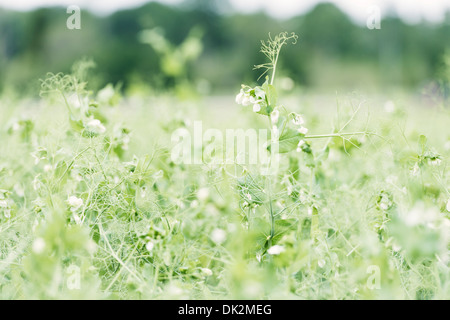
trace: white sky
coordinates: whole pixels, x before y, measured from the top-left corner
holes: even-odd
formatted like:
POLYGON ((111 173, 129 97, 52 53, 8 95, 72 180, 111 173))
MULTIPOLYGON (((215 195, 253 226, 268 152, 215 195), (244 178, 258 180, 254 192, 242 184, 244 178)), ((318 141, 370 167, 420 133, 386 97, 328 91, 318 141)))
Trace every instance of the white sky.
MULTIPOLYGON (((446 10, 450 10, 450 0, 328 0, 337 5, 356 20, 362 22, 366 21, 368 14, 368 8, 374 5, 380 6, 382 14, 392 10, 398 13, 401 17, 410 22, 416 22, 422 18, 431 21, 439 22, 444 18, 446 10)), ((139 6, 149 0, 36 0, 0 0, 0 7, 10 8, 20 10, 27 10, 42 6, 61 5, 66 6, 73 5, 77 5, 84 9, 89 9, 102 14, 112 12, 119 9, 139 6)), ((229 0, 237 12, 248 13, 259 10, 263 10, 275 17, 282 18, 287 18, 304 12, 323 0, 229 0)), ((183 0, 158 0, 161 2, 173 4, 179 3, 183 0)))

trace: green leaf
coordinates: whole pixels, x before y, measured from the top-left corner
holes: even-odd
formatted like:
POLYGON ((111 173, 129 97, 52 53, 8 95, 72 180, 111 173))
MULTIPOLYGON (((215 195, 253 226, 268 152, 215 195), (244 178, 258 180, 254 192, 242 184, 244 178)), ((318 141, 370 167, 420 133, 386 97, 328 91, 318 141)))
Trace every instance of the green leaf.
MULTIPOLYGON (((280 137, 278 142, 278 153, 286 153, 291 152, 291 151, 296 149, 300 141, 300 140, 304 135, 298 132, 298 131, 288 127, 286 127, 280 137)), ((268 147, 268 151, 272 151, 273 148, 271 143, 268 147)))
POLYGON ((254 234, 254 239, 256 243, 257 247, 267 249, 268 243, 268 236, 270 233, 271 227, 268 221, 259 217, 257 217, 252 220, 252 226, 251 224, 252 231, 254 234))
POLYGON ((290 232, 296 230, 298 225, 298 221, 295 219, 277 219, 279 220, 275 220, 274 229, 275 230, 275 234, 273 240, 276 243, 282 239, 284 235, 285 235, 290 232))
POLYGON ((304 158, 305 164, 307 167, 314 168, 316 166, 316 162, 314 156, 312 152, 304 152, 304 158))
POLYGON ((70 124, 72 129, 77 132, 80 133, 84 130, 84 126, 82 121, 81 120, 77 120, 72 116, 70 116, 70 120, 69 118, 70 124))
MULTIPOLYGON (((269 116, 271 114, 275 107, 277 102, 277 93, 275 87, 269 84, 268 79, 267 77, 266 80, 262 87, 266 95, 266 105, 262 107, 258 114, 269 116)), ((257 92, 253 91, 250 93, 257 94, 255 93, 257 92)))
POLYGON ((277 102, 277 93, 276 88, 272 85, 268 83, 268 80, 266 80, 262 87, 263 89, 266 93, 266 100, 269 106, 271 106, 272 110, 276 106, 277 102))
POLYGON ((320 232, 319 227, 319 214, 318 210, 315 206, 313 207, 312 208, 311 227, 311 236, 313 240, 316 240, 320 232))
POLYGON ((299 222, 295 219, 279 219, 275 221, 275 230, 277 235, 283 234, 289 231, 295 230, 297 227, 297 223, 299 222))
POLYGON ((261 205, 266 201, 266 194, 264 193, 263 184, 262 178, 258 176, 254 177, 249 174, 244 177, 238 180, 238 189, 242 199, 249 203, 253 203, 261 205), (250 195, 250 198, 247 196, 250 195))
POLYGON ((56 168, 54 172, 54 176, 60 183, 65 184, 67 180, 68 176, 67 174, 69 169, 69 166, 66 161, 61 161, 57 164, 56 168))
POLYGON ((421 149, 421 153, 425 153, 424 152, 426 148, 427 142, 427 137, 424 135, 420 135, 419 140, 419 145, 421 149))
POLYGON ((320 151, 319 155, 317 157, 317 161, 322 162, 327 160, 328 158, 330 149, 328 145, 324 148, 324 149, 320 151))
POLYGON ((92 228, 92 240, 94 240, 97 245, 100 241, 101 237, 98 224, 95 224, 92 228))

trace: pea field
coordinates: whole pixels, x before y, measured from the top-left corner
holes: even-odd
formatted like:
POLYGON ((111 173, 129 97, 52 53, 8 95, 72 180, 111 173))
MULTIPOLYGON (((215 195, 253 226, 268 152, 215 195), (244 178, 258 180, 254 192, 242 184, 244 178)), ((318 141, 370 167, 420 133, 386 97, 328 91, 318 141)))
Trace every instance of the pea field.
POLYGON ((380 93, 321 91, 296 87, 277 75, 277 62, 283 59, 284 46, 300 46, 295 34, 282 33, 263 42, 261 51, 267 63, 256 67, 263 77, 248 84, 236 83, 235 95, 197 95, 185 99, 172 91, 154 91, 145 95, 124 93, 111 84, 100 90, 91 90, 90 77, 95 67, 87 61, 76 63, 70 72, 43 74, 36 97, 21 96, 4 91, 0 98, 0 299, 339 299, 450 299, 449 247, 450 243, 450 109, 447 100, 434 100, 420 93, 397 90, 380 93), (255 151, 251 135, 262 130, 269 136, 262 152, 268 155, 269 163, 247 161, 255 151), (228 130, 234 130, 236 140, 247 144, 241 156, 222 157, 228 130), (184 136, 192 137, 187 147, 179 145, 184 136))

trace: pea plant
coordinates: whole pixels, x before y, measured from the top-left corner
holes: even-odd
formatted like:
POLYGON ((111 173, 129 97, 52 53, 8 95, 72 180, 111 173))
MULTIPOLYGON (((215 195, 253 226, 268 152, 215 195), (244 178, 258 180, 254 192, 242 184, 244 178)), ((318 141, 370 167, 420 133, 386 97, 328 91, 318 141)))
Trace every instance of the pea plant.
MULTIPOLYGON (((391 96, 383 109, 376 104, 376 111, 369 121, 362 122, 360 95, 342 105, 338 99, 336 117, 326 103, 313 110, 307 102, 318 97, 305 91, 302 97, 285 95, 280 75, 282 49, 298 42, 298 35, 282 33, 261 43, 261 50, 268 62, 254 67, 261 75, 255 84, 243 84, 236 96, 237 110, 209 107, 211 101, 229 108, 227 100, 214 99, 198 105, 167 92, 147 98, 121 95, 119 86, 110 84, 98 91, 92 91, 89 70, 95 65, 90 60, 77 62, 70 73, 49 73, 41 82, 41 99, 16 99, 6 94, 0 95, 0 140, 2 144, 0 155, 0 299, 302 299, 445 299, 449 298, 450 224, 450 174, 448 167, 450 136, 444 135, 448 124, 448 110, 422 108, 420 100, 405 104, 391 96), (195 156, 182 163, 174 161, 171 150, 172 134, 180 128, 193 132, 186 144, 195 156), (219 129, 203 132, 198 123, 227 129, 225 137, 219 129), (251 142, 248 150, 241 147, 247 139, 251 142), (249 129, 232 130, 237 124, 249 129), (289 101, 301 101, 299 107, 289 101)), ((160 57, 180 62, 182 72, 177 79, 182 80, 191 60, 180 53, 197 52, 195 44, 172 47, 160 57)), ((159 37, 146 33, 153 41, 159 37)))
MULTIPOLYGON (((279 103, 276 82, 277 69, 282 48, 286 45, 298 43, 298 34, 284 32, 274 37, 269 36, 268 41, 261 41, 261 51, 269 61, 265 64, 255 65, 254 70, 264 70, 258 80, 265 76, 265 80, 262 85, 253 87, 243 84, 240 91, 236 97, 236 103, 245 107, 252 107, 253 112, 267 118, 271 137, 267 149, 271 154, 271 161, 277 161, 277 155, 282 155, 287 165, 283 168, 273 166, 268 174, 254 173, 246 171, 243 177, 238 179, 238 191, 240 195, 242 204, 241 208, 246 212, 245 219, 249 226, 253 224, 262 226, 260 231, 264 236, 260 239, 256 254, 259 261, 266 256, 277 255, 284 251, 284 247, 278 244, 286 232, 297 227, 297 219, 292 219, 298 207, 305 207, 306 211, 312 216, 313 227, 318 231, 317 220, 320 204, 318 195, 315 191, 315 169, 327 158, 329 150, 328 142, 322 150, 313 150, 311 139, 326 139, 341 138, 344 144, 354 144, 351 139, 356 136, 366 136, 375 134, 367 131, 355 132, 348 132, 344 131, 352 119, 336 132, 327 134, 309 135, 309 130, 306 125, 307 121, 303 115, 295 112, 291 112, 283 105, 279 103), (258 207, 263 207, 269 217, 265 221, 257 216, 256 212, 258 207), (309 171, 309 179, 307 188, 302 181, 301 172, 309 171)), ((313 232, 313 241, 317 234, 313 232)))

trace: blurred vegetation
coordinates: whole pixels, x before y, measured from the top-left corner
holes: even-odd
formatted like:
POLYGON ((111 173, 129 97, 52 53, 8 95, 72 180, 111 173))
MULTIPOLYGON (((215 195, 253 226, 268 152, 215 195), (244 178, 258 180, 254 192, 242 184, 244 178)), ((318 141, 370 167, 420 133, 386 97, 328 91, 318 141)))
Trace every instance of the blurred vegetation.
POLYGON ((219 14, 216 1, 188 1, 177 8, 154 3, 101 18, 83 11, 81 30, 67 30, 65 8, 42 9, 25 13, 1 11, 0 20, 0 104, 0 139, 3 147, 0 156, 0 299, 433 299, 450 298, 450 174, 448 162, 450 155, 449 108, 424 108, 426 99, 448 98, 450 89, 450 52, 446 47, 450 18, 443 25, 407 25, 397 18, 385 18, 379 31, 356 25, 333 5, 321 4, 305 15, 281 22, 261 13, 252 15, 219 14), (303 144, 294 129, 270 137, 286 148, 302 147, 298 152, 283 153, 278 171, 268 179, 261 166, 209 161, 221 156, 206 151, 211 144, 193 145, 193 153, 205 155, 203 164, 176 163, 172 158, 174 132, 180 128, 196 134, 196 122, 204 123, 204 129, 263 129, 270 111, 269 125, 279 131, 288 119, 283 112, 284 101, 298 124, 300 114, 310 130, 303 144), (258 50, 261 40, 286 30, 300 34, 298 45, 287 47, 277 67, 277 89, 264 85, 264 98, 254 89, 251 95, 266 107, 257 114, 235 104, 232 98, 206 95, 237 92, 241 83, 253 84, 262 72, 251 71, 253 65, 267 62, 258 50), (340 88, 384 90, 381 95, 353 92, 346 96, 334 92, 340 88), (282 96, 296 84, 308 88, 303 95, 282 96), (187 92, 202 95, 195 103, 183 98, 187 92), (429 94, 425 100, 398 88, 429 94), (27 99, 26 95, 41 93, 41 99, 27 99), (124 100, 122 91, 137 95, 124 100), (313 92, 325 88, 329 93, 313 92))
MULTIPOLYGON (((161 53, 140 38, 142 30, 158 30, 158 34, 173 48, 179 48, 194 32, 202 42, 190 63, 181 62, 183 76, 201 91, 218 93, 229 92, 242 80, 255 81, 258 73, 250 71, 254 61, 262 61, 264 56, 258 53, 259 39, 265 38, 268 32, 275 34, 286 30, 295 32, 300 35, 300 45, 286 50, 281 72, 301 86, 352 90, 356 87, 377 90, 388 88, 399 88, 416 89, 425 87, 435 79, 449 82, 438 73, 445 64, 444 54, 448 48, 448 36, 450 32, 450 13, 443 24, 435 25, 424 22, 414 25, 407 24, 397 17, 383 17, 381 30, 370 30, 363 26, 355 24, 348 16, 332 4, 320 4, 306 14, 287 20, 276 20, 263 13, 247 15, 220 13, 218 1, 191 0, 175 7, 153 2, 138 8, 120 11, 105 17, 96 16, 87 11, 82 11, 82 30, 69 30, 65 27, 68 16, 64 8, 43 8, 28 12, 0 11, 0 90, 8 88, 21 93, 38 91, 38 79, 44 77, 47 72, 68 72, 72 63, 83 57, 93 58, 97 65, 95 79, 91 79, 90 84, 97 89, 109 83, 122 84, 124 89, 134 92, 151 87, 157 90, 175 85, 174 74, 167 72, 169 60, 176 59, 178 53, 161 53)), ((226 6, 221 0, 220 7, 226 6)))

